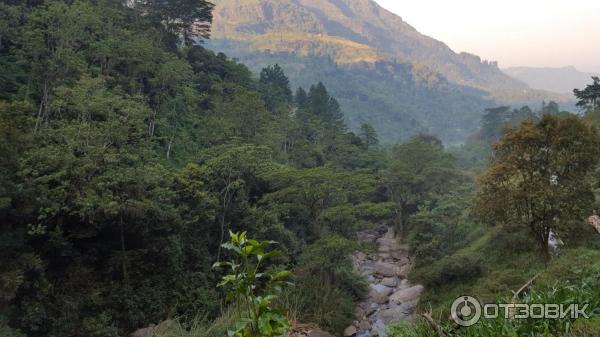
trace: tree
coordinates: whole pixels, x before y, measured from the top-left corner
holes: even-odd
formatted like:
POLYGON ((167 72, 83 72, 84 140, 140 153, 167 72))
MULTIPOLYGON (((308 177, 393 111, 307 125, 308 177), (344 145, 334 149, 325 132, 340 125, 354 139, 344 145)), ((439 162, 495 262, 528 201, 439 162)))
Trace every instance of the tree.
POLYGON ((491 142, 495 141, 501 137, 502 131, 509 116, 510 112, 510 106, 500 106, 502 107, 492 108, 486 109, 484 114, 481 119, 481 134, 484 140, 488 140, 491 142))
POLYGON ((243 89, 234 85, 233 89, 237 91, 232 95, 226 95, 221 102, 217 105, 216 109, 220 114, 219 118, 226 122, 227 131, 233 138, 239 138, 248 143, 258 141, 258 137, 267 130, 272 119, 271 115, 265 108, 265 103, 257 92, 243 89))
POLYGON ((480 179, 476 205, 476 212, 481 220, 491 225, 500 225, 509 230, 515 230, 523 227, 528 229, 545 253, 549 254, 548 244, 551 231, 560 234, 568 231, 570 226, 583 218, 585 214, 590 212, 594 198, 587 178, 598 162, 599 149, 598 136, 595 130, 585 125, 582 120, 574 116, 564 118, 546 115, 537 123, 530 120, 524 121, 518 128, 510 129, 494 147, 495 153, 490 167, 480 179))
POLYGON ((557 102, 551 101, 547 103, 543 102, 542 104, 541 115, 548 115, 546 114, 552 115, 556 115, 560 113, 560 107, 557 102))
POLYGON ((600 108, 600 77, 596 76, 592 77, 593 83, 586 86, 584 90, 574 89, 574 93, 575 97, 579 100, 576 105, 581 108, 589 112, 593 111, 600 108))
POLYGON ((374 129, 372 125, 367 123, 362 123, 360 129, 360 134, 361 138, 367 149, 377 146, 379 143, 379 141, 376 130, 374 129))
POLYGON ((457 184, 464 182, 466 178, 456 169, 453 157, 444 151, 441 141, 433 136, 423 135, 414 138, 407 143, 395 146, 391 151, 389 167, 383 172, 382 183, 387 193, 388 199, 396 204, 395 213, 396 223, 404 233, 408 229, 408 221, 410 216, 415 213, 426 203, 432 203, 450 190, 457 184))
POLYGON ((290 104, 293 98, 290 86, 289 81, 282 68, 277 64, 262 69, 259 80, 259 90, 262 94, 266 106, 269 111, 274 111, 280 104, 290 104))
POLYGON ((328 229, 327 224, 322 222, 321 215, 325 209, 346 204, 355 204, 373 192, 375 184, 371 176, 354 174, 347 172, 338 172, 326 167, 319 167, 310 169, 299 170, 286 168, 272 172, 267 178, 271 183, 275 190, 265 196, 263 201, 267 203, 277 211, 288 227, 299 233, 310 241, 318 238, 328 229))
POLYGON ((263 146, 245 145, 239 146, 224 146, 215 148, 208 152, 206 161, 202 166, 202 173, 199 177, 210 193, 210 197, 214 200, 217 215, 215 220, 218 227, 218 236, 214 238, 217 243, 217 261, 221 255, 220 243, 221 245, 230 226, 233 221, 241 221, 248 210, 252 201, 256 202, 261 197, 264 182, 262 176, 267 174, 274 168, 269 149, 263 146))
POLYGON ((508 122, 508 126, 513 127, 517 126, 518 125, 524 120, 529 119, 533 119, 537 118, 537 116, 532 110, 529 106, 524 106, 519 109, 514 109, 510 115, 508 122))
POLYGON ((331 97, 323 83, 320 82, 316 85, 311 86, 308 94, 309 108, 310 111, 321 119, 326 127, 331 130, 341 130, 344 128, 343 115, 340 109, 339 104, 335 98, 331 97))
POLYGON ((306 92, 302 87, 298 87, 298 88, 295 95, 295 102, 298 108, 301 109, 307 109, 308 107, 308 96, 306 92))

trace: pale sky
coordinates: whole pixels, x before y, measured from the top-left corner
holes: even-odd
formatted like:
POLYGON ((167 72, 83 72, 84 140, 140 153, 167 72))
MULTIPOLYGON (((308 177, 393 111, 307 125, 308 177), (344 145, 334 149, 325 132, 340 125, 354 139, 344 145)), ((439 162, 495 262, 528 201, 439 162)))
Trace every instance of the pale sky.
POLYGON ((414 0, 375 0, 383 7, 397 14, 422 33, 444 42, 456 52, 466 51, 480 56, 484 59, 498 61, 501 68, 512 66, 555 67, 574 65, 581 71, 600 72, 600 0, 414 0))

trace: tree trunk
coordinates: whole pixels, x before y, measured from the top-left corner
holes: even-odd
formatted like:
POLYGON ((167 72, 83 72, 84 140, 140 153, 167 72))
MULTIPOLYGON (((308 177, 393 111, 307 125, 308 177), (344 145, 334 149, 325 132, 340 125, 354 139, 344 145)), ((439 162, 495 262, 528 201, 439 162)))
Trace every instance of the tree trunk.
POLYGON ((217 262, 220 261, 221 250, 224 239, 225 233, 225 210, 224 210, 220 217, 220 240, 217 253, 217 262))
POLYGON ((549 240, 551 229, 547 227, 544 227, 542 235, 542 241, 541 239, 542 249, 546 259, 546 261, 549 261, 551 257, 550 249, 549 244, 549 240))
POLYGON ((37 119, 36 118, 36 123, 34 128, 34 132, 38 132, 37 131, 41 126, 42 122, 47 118, 47 111, 46 113, 47 108, 48 92, 47 81, 44 81, 44 85, 43 89, 42 98, 40 102, 37 119))
POLYGON ((175 134, 173 133, 169 139, 169 143, 168 144, 166 156, 167 160, 170 160, 170 155, 175 134))
POLYGON ((125 248, 124 224, 122 213, 120 216, 120 234, 122 262, 122 267, 123 279, 125 284, 129 284, 126 255, 125 248))

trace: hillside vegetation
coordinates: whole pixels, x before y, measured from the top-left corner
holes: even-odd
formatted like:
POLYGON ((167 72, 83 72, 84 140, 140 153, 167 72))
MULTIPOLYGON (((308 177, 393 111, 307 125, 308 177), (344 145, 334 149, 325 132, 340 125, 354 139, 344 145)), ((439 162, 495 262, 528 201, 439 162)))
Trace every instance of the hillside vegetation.
POLYGON ((213 37, 208 46, 242 60, 255 72, 276 62, 288 73, 293 84, 305 86, 316 78, 324 82, 340 102, 342 107, 347 113, 349 126, 356 130, 363 121, 372 122, 384 143, 404 141, 424 130, 437 135, 449 144, 463 142, 468 135, 476 131, 475 123, 482 110, 500 104, 540 104, 544 100, 566 101, 567 97, 530 89, 527 85, 504 74, 494 62, 483 61, 477 56, 465 53, 457 54, 441 42, 421 34, 399 17, 385 10, 371 0, 283 1, 262 0, 258 1, 223 0, 216 1, 213 37))
MULTIPOLYGON (((158 337, 284 337, 291 328, 317 326, 339 336, 356 318, 356 306, 369 295, 367 279, 353 268, 351 254, 376 250, 373 245, 360 243, 356 233, 381 226, 394 228, 409 247, 414 268, 409 276, 426 286, 420 313, 432 310, 442 332, 450 336, 494 336, 507 331, 513 336, 597 336, 599 311, 590 312, 590 319, 495 321, 461 330, 445 317, 453 297, 470 293, 485 301, 502 297, 539 271, 538 284, 518 301, 586 302, 598 307, 598 234, 584 221, 598 205, 599 174, 600 79, 575 92, 585 116, 572 115, 551 101, 540 109, 502 106, 481 111, 481 122, 460 116, 476 130, 464 145, 448 149, 432 130, 451 140, 442 128, 407 118, 402 143, 383 145, 373 125, 363 121, 351 132, 341 103, 319 78, 302 87, 292 86, 283 68, 274 63, 253 74, 246 65, 197 43, 210 35, 213 3, 195 0, 123 2, 110 0, 12 0, 0 4, 0 255, 0 337, 121 337, 139 331, 158 337), (550 231, 565 243, 557 249, 550 249, 550 231)), ((377 86, 380 94, 361 97, 363 104, 385 106, 394 74, 407 73, 396 85, 408 95, 395 98, 398 105, 411 95, 434 100, 445 95, 475 95, 470 87, 456 93, 456 87, 426 68, 392 63, 378 63, 360 72, 362 81, 339 77, 349 86, 377 86), (418 84, 438 82, 440 90, 418 84)), ((391 337, 439 335, 427 321, 388 327, 391 337)), ((461 100, 445 109, 422 108, 440 121, 449 119, 444 113, 458 113, 461 100)), ((327 78, 328 71, 343 71, 331 60, 309 57, 327 78)), ((381 116, 377 123, 393 123, 381 116)))

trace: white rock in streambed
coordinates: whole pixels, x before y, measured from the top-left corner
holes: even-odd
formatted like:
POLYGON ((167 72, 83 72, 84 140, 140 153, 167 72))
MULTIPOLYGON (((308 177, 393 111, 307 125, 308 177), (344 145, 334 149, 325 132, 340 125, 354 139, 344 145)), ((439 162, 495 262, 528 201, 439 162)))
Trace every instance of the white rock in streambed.
POLYGON ((357 329, 353 324, 345 329, 343 333, 344 335, 344 337, 350 337, 356 335, 356 334, 358 331, 357 329))
POLYGON ((389 300, 393 303, 399 304, 403 303, 408 302, 418 301, 419 298, 424 289, 422 285, 416 285, 409 288, 403 289, 396 292, 391 296, 390 296, 389 300))

